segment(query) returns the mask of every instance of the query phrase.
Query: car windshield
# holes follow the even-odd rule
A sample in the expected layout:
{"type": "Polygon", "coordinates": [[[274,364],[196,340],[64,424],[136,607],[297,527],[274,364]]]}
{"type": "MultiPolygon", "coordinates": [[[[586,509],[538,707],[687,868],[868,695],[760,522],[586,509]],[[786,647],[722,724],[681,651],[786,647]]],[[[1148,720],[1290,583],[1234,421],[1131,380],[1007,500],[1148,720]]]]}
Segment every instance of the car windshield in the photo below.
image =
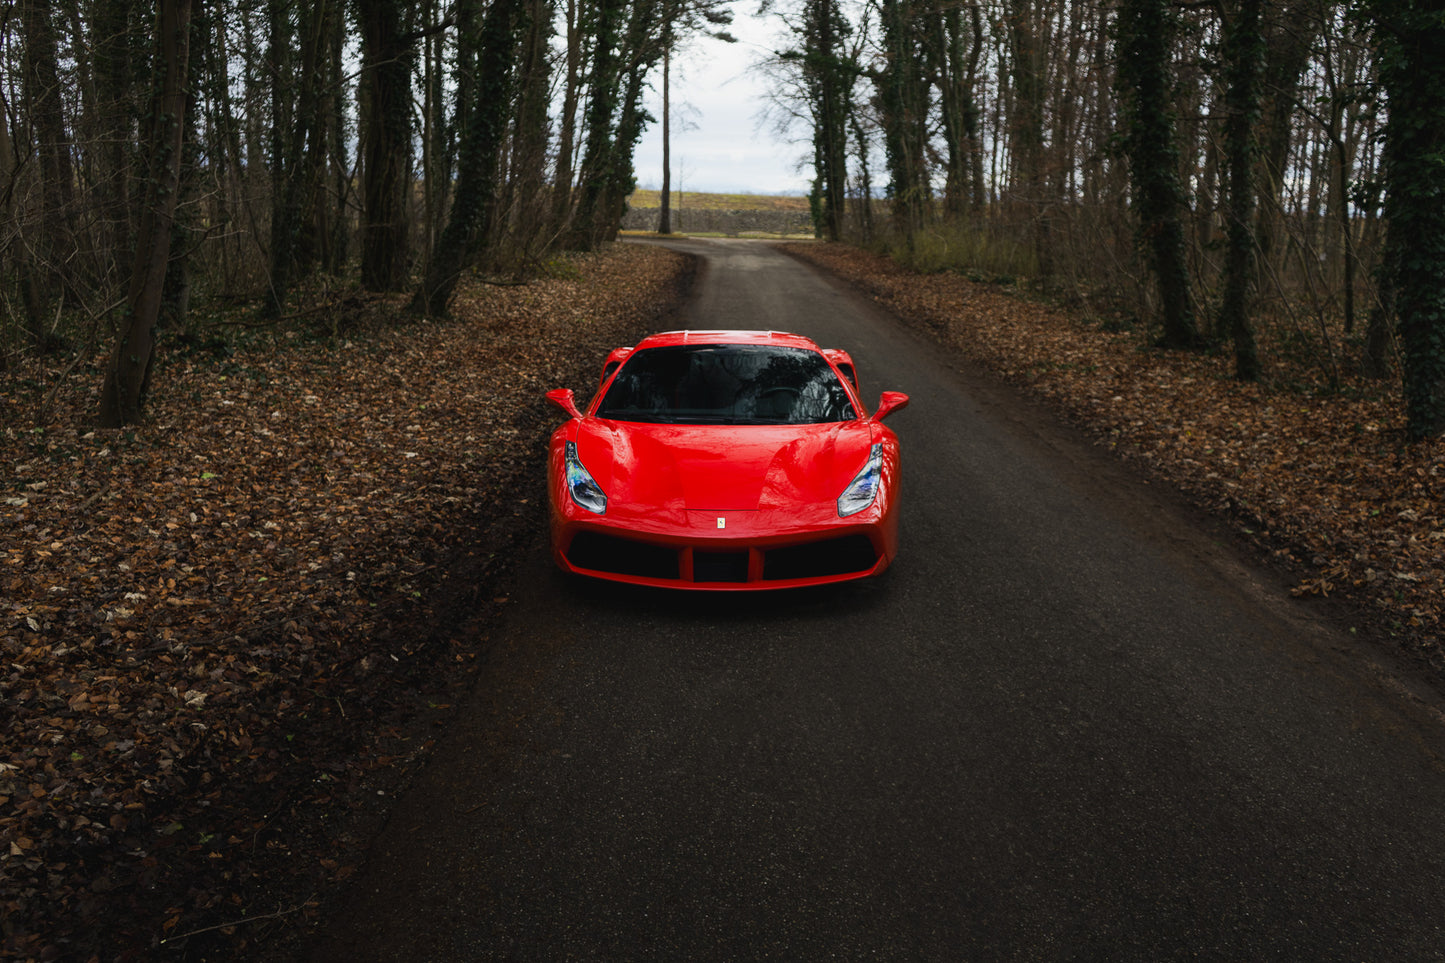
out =
{"type": "Polygon", "coordinates": [[[664,346],[637,351],[628,358],[612,382],[596,412],[596,417],[622,421],[680,424],[811,424],[852,420],[858,416],[843,384],[821,354],[811,350],[787,347],[724,344],[664,346]]]}

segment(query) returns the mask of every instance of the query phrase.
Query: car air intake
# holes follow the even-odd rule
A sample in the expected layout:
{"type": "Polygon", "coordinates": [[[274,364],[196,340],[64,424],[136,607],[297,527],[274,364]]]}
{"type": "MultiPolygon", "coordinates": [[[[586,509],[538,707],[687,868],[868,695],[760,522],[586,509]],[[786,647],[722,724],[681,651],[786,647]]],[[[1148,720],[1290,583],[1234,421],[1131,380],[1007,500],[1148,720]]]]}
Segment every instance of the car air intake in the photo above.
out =
{"type": "Polygon", "coordinates": [[[629,576],[676,580],[681,578],[677,550],[648,543],[583,530],[575,536],[566,552],[567,559],[578,568],[629,576]]]}
{"type": "Polygon", "coordinates": [[[878,556],[870,540],[865,535],[855,534],[847,536],[769,550],[765,553],[763,579],[768,580],[784,580],[814,578],[855,573],[869,570],[876,564],[878,556]]]}
{"type": "Polygon", "coordinates": [[[693,581],[698,582],[746,582],[748,577],[748,568],[749,556],[747,551],[713,552],[694,550],[693,555],[693,581]]]}

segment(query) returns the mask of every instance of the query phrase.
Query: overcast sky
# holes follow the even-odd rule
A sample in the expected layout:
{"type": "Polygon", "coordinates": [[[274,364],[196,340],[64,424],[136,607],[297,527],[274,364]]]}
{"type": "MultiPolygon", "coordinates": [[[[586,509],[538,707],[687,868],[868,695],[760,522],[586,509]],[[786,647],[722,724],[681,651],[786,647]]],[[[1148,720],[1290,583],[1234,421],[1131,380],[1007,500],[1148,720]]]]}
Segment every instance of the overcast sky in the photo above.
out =
{"type": "MultiPolygon", "coordinates": [[[[765,83],[753,65],[780,44],[781,26],[776,19],[750,16],[756,0],[745,0],[735,5],[735,22],[730,30],[740,41],[731,45],[707,38],[695,41],[680,57],[674,58],[671,83],[674,123],[672,135],[672,185],[674,190],[758,194],[807,194],[811,171],[798,172],[797,163],[810,152],[805,143],[788,144],[771,130],[771,125],[759,126],[759,116],[765,105],[765,83]]],[[[660,189],[662,180],[661,95],[661,65],[649,75],[657,89],[649,94],[648,111],[660,119],[646,131],[634,158],[639,188],[660,189]]]]}

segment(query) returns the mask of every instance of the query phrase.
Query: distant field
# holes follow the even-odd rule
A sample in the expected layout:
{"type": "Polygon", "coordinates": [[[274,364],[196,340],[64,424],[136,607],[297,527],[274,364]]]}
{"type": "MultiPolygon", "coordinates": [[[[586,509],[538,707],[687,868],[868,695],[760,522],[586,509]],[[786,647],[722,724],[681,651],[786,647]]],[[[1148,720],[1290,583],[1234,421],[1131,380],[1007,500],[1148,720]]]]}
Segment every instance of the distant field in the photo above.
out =
{"type": "MultiPolygon", "coordinates": [[[[697,193],[673,191],[672,196],[672,207],[699,210],[728,210],[808,212],[809,206],[807,197],[790,196],[697,193]]],[[[661,208],[660,190],[636,190],[629,199],[629,205],[633,210],[661,208]]]]}

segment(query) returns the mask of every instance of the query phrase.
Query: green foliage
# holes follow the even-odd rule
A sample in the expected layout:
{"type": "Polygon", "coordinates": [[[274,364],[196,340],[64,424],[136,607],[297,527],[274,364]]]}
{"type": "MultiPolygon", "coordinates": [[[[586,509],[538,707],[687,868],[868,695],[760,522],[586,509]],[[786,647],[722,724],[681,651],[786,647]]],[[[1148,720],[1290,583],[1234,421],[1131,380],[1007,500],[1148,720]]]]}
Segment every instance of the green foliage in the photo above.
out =
{"type": "Polygon", "coordinates": [[[975,280],[994,281],[1040,275],[1036,250],[1026,236],[1015,234],[997,235],[969,221],[945,223],[913,235],[911,239],[897,233],[890,233],[879,238],[873,246],[877,252],[886,254],[905,267],[923,273],[956,272],[975,280]]]}
{"type": "Polygon", "coordinates": [[[547,260],[544,266],[546,277],[559,280],[579,280],[584,276],[575,259],[564,253],[547,260]]]}

